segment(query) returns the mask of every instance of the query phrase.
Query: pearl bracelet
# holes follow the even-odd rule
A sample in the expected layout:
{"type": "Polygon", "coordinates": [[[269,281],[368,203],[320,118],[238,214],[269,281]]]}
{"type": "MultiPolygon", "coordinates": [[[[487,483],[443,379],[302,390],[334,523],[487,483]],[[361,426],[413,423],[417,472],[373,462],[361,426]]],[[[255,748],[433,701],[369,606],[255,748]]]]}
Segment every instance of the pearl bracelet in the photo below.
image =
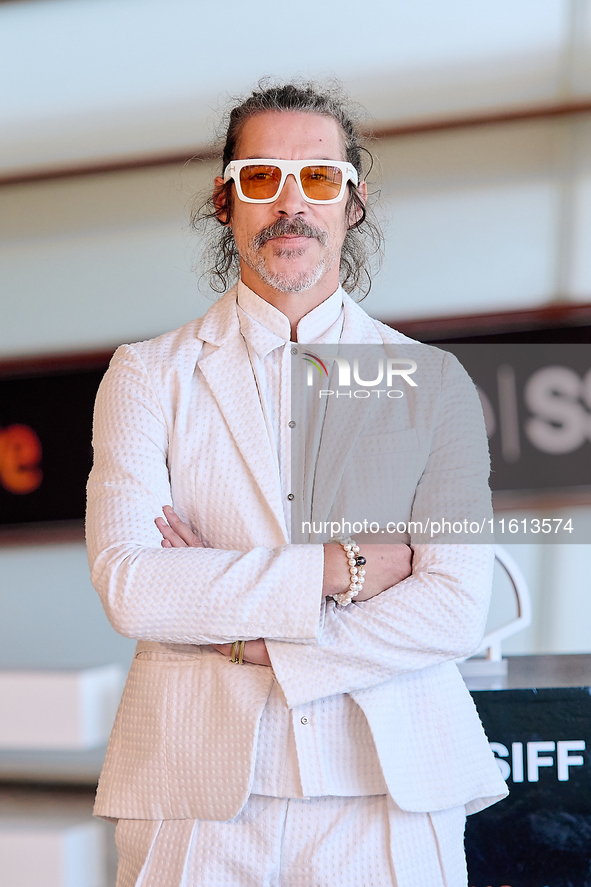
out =
{"type": "Polygon", "coordinates": [[[365,570],[366,558],[359,554],[360,548],[350,536],[344,537],[336,537],[333,541],[337,542],[342,545],[348,560],[349,570],[351,578],[349,588],[345,591],[331,596],[340,606],[344,607],[351,603],[352,599],[357,596],[362,589],[365,579],[365,570]]]}

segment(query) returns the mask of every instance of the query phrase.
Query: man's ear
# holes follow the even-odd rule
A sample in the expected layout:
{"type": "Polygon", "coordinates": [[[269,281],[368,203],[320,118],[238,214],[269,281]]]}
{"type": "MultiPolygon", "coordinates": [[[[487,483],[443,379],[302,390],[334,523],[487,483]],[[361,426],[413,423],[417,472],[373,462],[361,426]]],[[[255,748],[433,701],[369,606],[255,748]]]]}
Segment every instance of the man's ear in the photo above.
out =
{"type": "Polygon", "coordinates": [[[225,226],[230,225],[230,207],[228,201],[228,195],[223,178],[217,175],[214,184],[213,201],[217,217],[221,224],[225,226]]]}
{"type": "MultiPolygon", "coordinates": [[[[362,209],[355,201],[350,209],[347,221],[348,225],[348,228],[353,228],[362,219],[362,209]]],[[[359,199],[364,206],[365,206],[368,194],[367,189],[367,183],[362,180],[357,187],[356,192],[359,199]]]]}

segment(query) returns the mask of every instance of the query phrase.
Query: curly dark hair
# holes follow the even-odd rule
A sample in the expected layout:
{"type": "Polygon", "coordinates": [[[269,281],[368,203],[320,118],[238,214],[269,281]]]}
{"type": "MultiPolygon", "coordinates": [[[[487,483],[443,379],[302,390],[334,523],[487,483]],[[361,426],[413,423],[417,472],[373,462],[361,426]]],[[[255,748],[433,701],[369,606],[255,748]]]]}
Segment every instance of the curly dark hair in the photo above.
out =
{"type": "MultiPolygon", "coordinates": [[[[357,170],[360,183],[363,179],[362,158],[364,152],[370,159],[370,170],[374,160],[368,150],[362,146],[357,124],[359,114],[352,111],[350,102],[340,86],[334,83],[321,88],[311,81],[298,81],[282,84],[265,78],[259,82],[258,88],[227,113],[222,124],[226,136],[222,154],[222,172],[235,156],[236,148],[245,122],[256,114],[272,111],[298,111],[331,117],[337,121],[343,133],[346,158],[357,170]]],[[[373,212],[361,198],[356,187],[350,181],[346,210],[349,217],[358,219],[346,233],[340,259],[340,277],[343,288],[348,292],[359,290],[363,299],[371,289],[372,262],[378,267],[382,256],[383,236],[373,212]]],[[[194,205],[191,214],[191,226],[205,237],[204,259],[208,268],[203,275],[215,292],[224,293],[239,277],[239,258],[232,230],[220,220],[214,201],[227,207],[230,217],[232,205],[232,181],[230,180],[204,202],[194,205]]]]}

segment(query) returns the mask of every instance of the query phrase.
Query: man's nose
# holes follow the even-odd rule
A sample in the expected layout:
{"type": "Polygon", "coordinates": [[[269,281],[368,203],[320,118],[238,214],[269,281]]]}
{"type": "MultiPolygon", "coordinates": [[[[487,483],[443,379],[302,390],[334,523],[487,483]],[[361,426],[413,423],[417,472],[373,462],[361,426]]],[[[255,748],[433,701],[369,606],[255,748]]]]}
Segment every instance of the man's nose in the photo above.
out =
{"type": "Polygon", "coordinates": [[[295,178],[294,174],[289,174],[277,199],[274,204],[275,211],[279,214],[292,216],[304,211],[308,206],[301,193],[295,178]]]}

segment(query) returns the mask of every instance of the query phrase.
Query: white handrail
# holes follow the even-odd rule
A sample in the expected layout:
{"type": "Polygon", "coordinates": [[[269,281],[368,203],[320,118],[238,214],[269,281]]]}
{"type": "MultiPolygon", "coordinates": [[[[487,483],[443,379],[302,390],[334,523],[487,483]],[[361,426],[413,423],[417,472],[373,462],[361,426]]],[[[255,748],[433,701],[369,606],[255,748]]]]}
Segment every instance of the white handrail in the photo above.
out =
{"type": "Polygon", "coordinates": [[[501,647],[502,641],[530,625],[532,616],[531,599],[527,583],[521,570],[512,557],[501,545],[495,545],[495,557],[505,571],[516,593],[518,614],[517,618],[485,635],[477,652],[486,651],[486,659],[494,663],[502,660],[502,651],[501,647]]]}

